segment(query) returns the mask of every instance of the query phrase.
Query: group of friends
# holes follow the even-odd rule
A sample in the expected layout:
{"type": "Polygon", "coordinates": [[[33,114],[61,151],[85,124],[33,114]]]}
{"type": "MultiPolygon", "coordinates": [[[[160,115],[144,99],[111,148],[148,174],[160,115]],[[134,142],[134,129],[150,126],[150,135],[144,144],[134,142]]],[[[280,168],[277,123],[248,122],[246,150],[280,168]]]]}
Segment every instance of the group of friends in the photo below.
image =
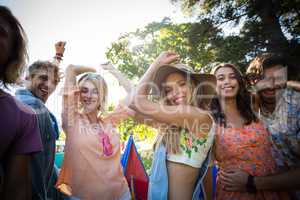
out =
{"type": "Polygon", "coordinates": [[[121,152],[119,135],[116,128],[121,121],[130,118],[154,128],[158,132],[153,149],[154,153],[149,183],[148,200],[171,199],[169,200],[198,199],[239,200],[265,199],[269,200],[300,199],[300,83],[288,80],[287,73],[289,62],[281,55],[266,53],[259,55],[251,62],[244,75],[235,64],[219,63],[207,74],[196,72],[190,66],[180,63],[180,55],[167,51],[161,53],[149,67],[135,87],[118,70],[108,63],[99,67],[112,73],[127,92],[127,96],[111,113],[106,110],[108,87],[104,78],[92,67],[77,65],[68,65],[64,73],[62,116],[62,129],[66,135],[64,159],[61,169],[57,170],[54,165],[55,143],[59,136],[59,127],[56,118],[48,109],[45,104],[62,78],[59,65],[65,50],[65,42],[55,43],[55,55],[53,61],[37,61],[27,67],[24,88],[17,90],[14,97],[7,92],[8,86],[18,83],[27,61],[26,36],[21,25],[8,8],[0,5],[0,83],[0,111],[0,199],[26,199],[42,200],[59,198],[66,199],[97,200],[127,200],[132,198],[120,161],[121,152]]]}

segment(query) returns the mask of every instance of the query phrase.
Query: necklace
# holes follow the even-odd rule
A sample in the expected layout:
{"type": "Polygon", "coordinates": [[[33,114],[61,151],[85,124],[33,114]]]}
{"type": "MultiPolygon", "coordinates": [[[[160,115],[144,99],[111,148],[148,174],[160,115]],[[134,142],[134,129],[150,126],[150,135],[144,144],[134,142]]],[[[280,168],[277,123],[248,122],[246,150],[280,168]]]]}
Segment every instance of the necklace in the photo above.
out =
{"type": "Polygon", "coordinates": [[[109,135],[106,133],[101,125],[101,118],[100,120],[97,116],[96,121],[96,123],[93,123],[93,121],[89,115],[87,113],[86,115],[88,120],[91,125],[93,125],[93,129],[97,131],[98,136],[100,143],[101,146],[102,144],[103,153],[105,157],[111,156],[113,153],[113,147],[110,141],[109,135]]]}
{"type": "Polygon", "coordinates": [[[104,156],[108,156],[107,157],[112,155],[113,153],[113,147],[111,143],[110,144],[110,139],[108,135],[108,134],[105,133],[102,128],[98,131],[98,135],[103,148],[103,152],[104,156]]]}

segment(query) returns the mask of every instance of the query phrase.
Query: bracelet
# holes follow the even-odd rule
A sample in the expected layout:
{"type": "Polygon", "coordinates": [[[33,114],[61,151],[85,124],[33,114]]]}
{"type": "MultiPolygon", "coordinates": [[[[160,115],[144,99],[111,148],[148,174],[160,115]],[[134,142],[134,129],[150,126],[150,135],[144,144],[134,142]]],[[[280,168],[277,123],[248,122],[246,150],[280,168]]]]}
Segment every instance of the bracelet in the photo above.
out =
{"type": "Polygon", "coordinates": [[[257,190],[254,182],[254,176],[253,176],[249,174],[248,177],[246,187],[247,192],[252,193],[256,193],[257,190]]]}
{"type": "Polygon", "coordinates": [[[63,54],[61,53],[56,53],[56,56],[63,57],[63,54]]]}
{"type": "Polygon", "coordinates": [[[56,55],[55,54],[54,59],[60,60],[59,61],[63,60],[61,56],[56,55]]]}

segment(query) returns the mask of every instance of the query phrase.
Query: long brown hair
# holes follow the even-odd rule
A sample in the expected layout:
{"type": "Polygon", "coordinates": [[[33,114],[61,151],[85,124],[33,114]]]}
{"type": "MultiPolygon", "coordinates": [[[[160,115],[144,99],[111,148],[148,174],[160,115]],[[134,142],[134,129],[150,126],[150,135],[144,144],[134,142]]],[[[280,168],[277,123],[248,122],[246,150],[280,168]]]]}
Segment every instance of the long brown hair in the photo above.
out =
{"type": "Polygon", "coordinates": [[[5,88],[9,84],[14,84],[20,76],[24,71],[24,68],[28,59],[28,56],[26,46],[27,40],[26,35],[20,23],[19,22],[13,15],[9,9],[3,6],[0,6],[0,18],[4,19],[9,25],[12,35],[12,47],[7,59],[5,63],[1,63],[0,68],[0,82],[5,88]]]}
{"type": "MultiPolygon", "coordinates": [[[[159,130],[159,134],[155,142],[154,148],[158,148],[161,143],[164,144],[168,153],[177,154],[181,152],[180,149],[180,140],[181,132],[186,130],[183,129],[183,128],[175,126],[176,125],[169,125],[166,127],[160,127],[159,130]]],[[[196,101],[195,100],[197,94],[196,89],[197,82],[191,77],[187,78],[189,75],[183,72],[177,72],[175,73],[180,73],[182,75],[186,78],[187,84],[190,89],[191,93],[189,97],[188,98],[188,104],[191,105],[197,106],[198,102],[196,101]]],[[[164,89],[162,89],[160,98],[159,103],[163,105],[169,105],[169,103],[166,98],[166,93],[164,89]]]]}
{"type": "MultiPolygon", "coordinates": [[[[227,67],[232,69],[234,73],[239,85],[239,89],[236,97],[237,107],[237,108],[242,116],[246,121],[245,124],[249,124],[253,122],[257,122],[259,120],[258,119],[253,111],[251,107],[251,95],[247,89],[246,90],[245,81],[241,73],[233,64],[225,63],[226,64],[221,64],[215,67],[213,71],[214,74],[221,68],[227,67]]],[[[212,100],[210,105],[210,109],[212,113],[212,115],[216,123],[225,127],[227,126],[226,117],[221,106],[220,100],[217,94],[212,100]]]]}

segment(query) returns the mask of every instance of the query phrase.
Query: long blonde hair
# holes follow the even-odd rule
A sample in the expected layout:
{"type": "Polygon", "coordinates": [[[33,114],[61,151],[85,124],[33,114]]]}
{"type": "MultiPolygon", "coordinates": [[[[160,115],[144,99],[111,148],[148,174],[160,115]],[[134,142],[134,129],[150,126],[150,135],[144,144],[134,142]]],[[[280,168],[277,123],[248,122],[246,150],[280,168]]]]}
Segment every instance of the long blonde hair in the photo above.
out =
{"type": "Polygon", "coordinates": [[[108,90],[106,82],[102,76],[98,74],[94,73],[85,73],[78,81],[78,85],[82,82],[89,81],[94,84],[94,85],[97,89],[100,101],[99,100],[98,113],[99,115],[104,113],[106,110],[106,105],[108,93],[108,90]]]}
{"type": "MultiPolygon", "coordinates": [[[[168,153],[175,154],[181,153],[180,148],[180,140],[181,132],[185,130],[183,128],[172,125],[171,127],[171,125],[164,129],[159,128],[159,133],[155,140],[154,144],[154,148],[159,148],[160,144],[164,144],[168,153]]],[[[189,82],[187,82],[188,86],[191,92],[189,97],[188,95],[188,105],[191,105],[198,106],[197,95],[196,85],[196,81],[195,80],[191,78],[189,82]]],[[[166,94],[164,90],[162,88],[159,102],[160,104],[165,105],[169,105],[166,98],[166,94]]],[[[180,73],[186,77],[187,74],[183,73],[180,73]]]]}

